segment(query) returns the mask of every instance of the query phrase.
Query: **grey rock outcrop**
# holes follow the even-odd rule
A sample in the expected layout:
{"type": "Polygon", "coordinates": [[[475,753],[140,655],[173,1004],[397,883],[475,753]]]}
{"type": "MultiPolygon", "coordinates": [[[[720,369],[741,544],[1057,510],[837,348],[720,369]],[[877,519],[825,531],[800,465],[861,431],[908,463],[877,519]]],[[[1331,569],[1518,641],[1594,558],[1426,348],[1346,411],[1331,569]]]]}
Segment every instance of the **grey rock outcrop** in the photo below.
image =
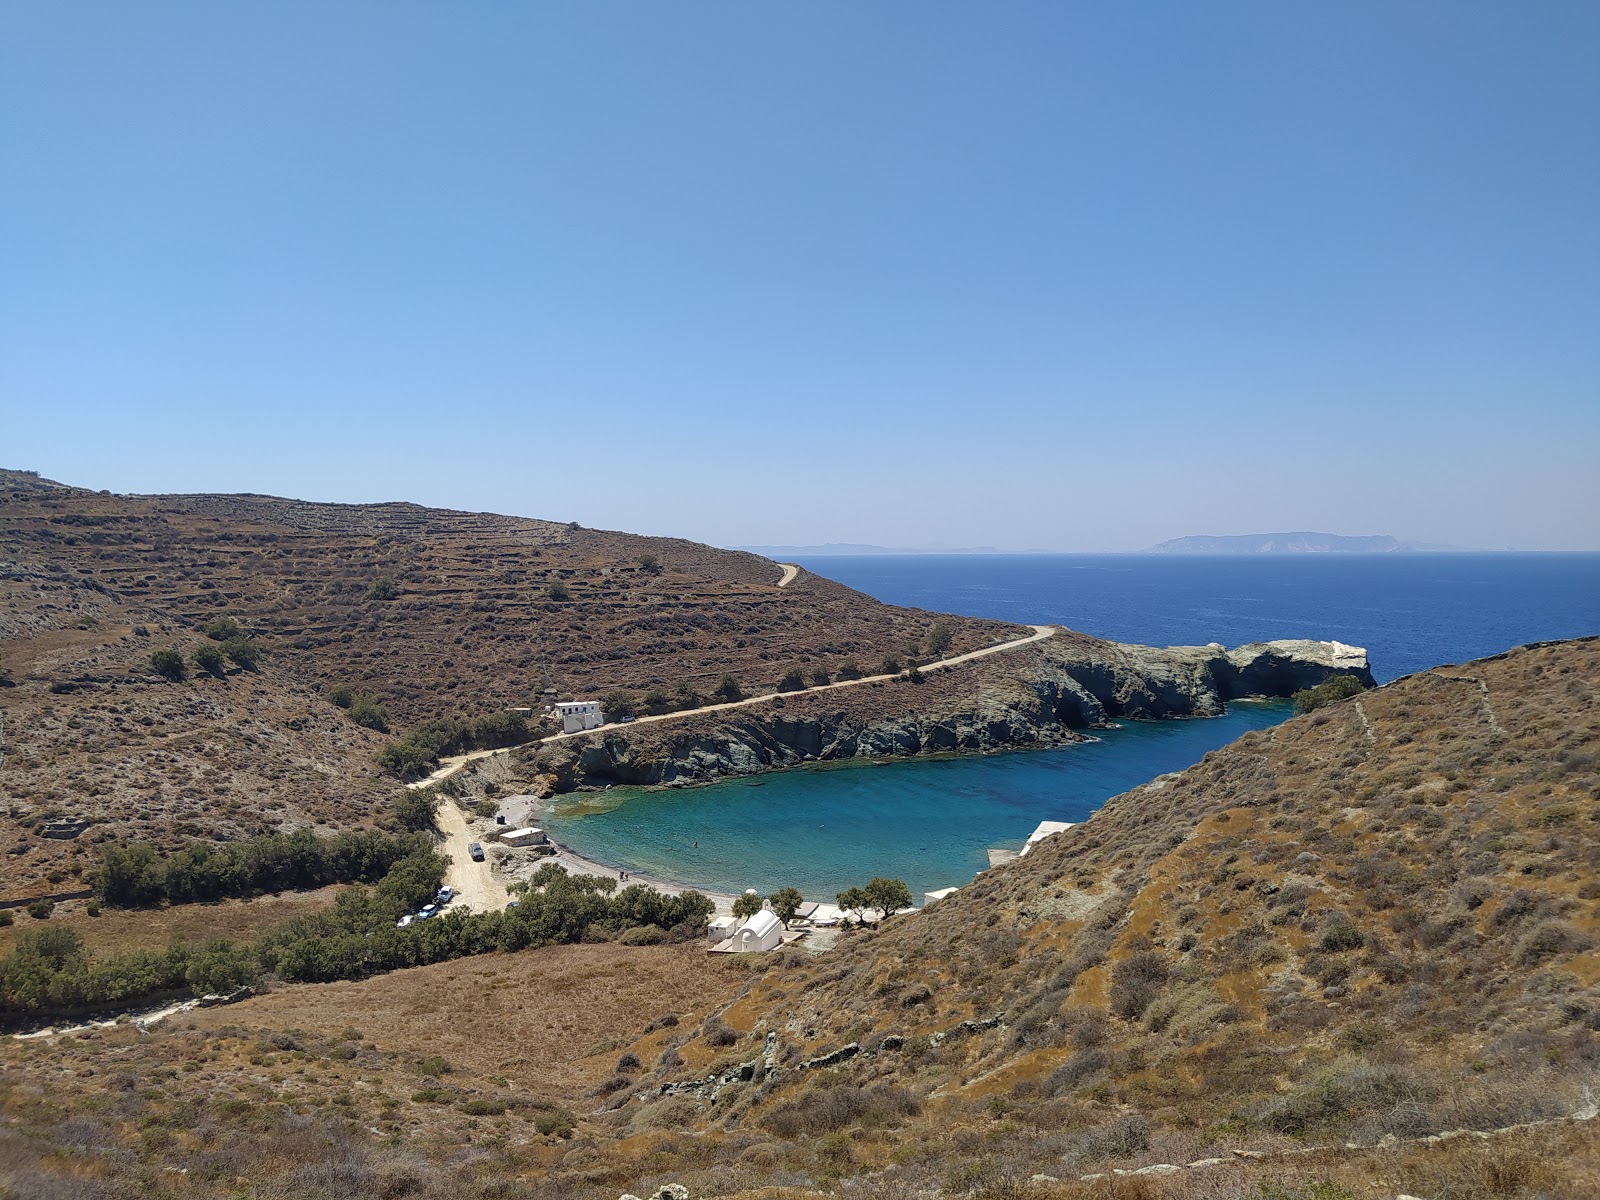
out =
{"type": "Polygon", "coordinates": [[[1160,648],[1102,642],[1073,635],[1046,640],[1014,655],[994,656],[970,687],[904,701],[904,711],[891,715],[862,712],[861,695],[848,689],[829,693],[807,713],[792,712],[797,693],[784,708],[759,706],[641,734],[638,728],[610,730],[545,749],[533,769],[556,792],[607,784],[684,785],[819,761],[896,758],[939,753],[970,753],[1056,745],[1082,738],[1077,731],[1103,726],[1117,718],[1152,719],[1218,715],[1233,698],[1286,696],[1339,674],[1350,674],[1369,687],[1373,683],[1364,650],[1329,642],[1274,641],[1227,650],[1221,646],[1160,648]]]}

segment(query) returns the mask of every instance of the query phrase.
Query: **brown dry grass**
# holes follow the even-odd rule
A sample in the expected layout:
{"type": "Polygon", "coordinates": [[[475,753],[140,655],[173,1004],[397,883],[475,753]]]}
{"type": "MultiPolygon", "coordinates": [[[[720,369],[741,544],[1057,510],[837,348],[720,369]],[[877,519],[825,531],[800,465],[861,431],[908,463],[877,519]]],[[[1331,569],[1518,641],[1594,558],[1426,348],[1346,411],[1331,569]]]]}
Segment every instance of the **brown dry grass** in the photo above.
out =
{"type": "Polygon", "coordinates": [[[18,934],[52,925],[68,925],[78,932],[91,956],[102,958],[141,949],[162,949],[175,939],[196,944],[221,935],[236,941],[250,941],[280,922],[322,910],[332,905],[342,887],[335,886],[306,892],[292,892],[210,904],[190,904],[150,910],[118,910],[105,907],[97,917],[88,916],[86,902],[79,900],[62,902],[45,922],[30,919],[23,910],[16,910],[15,925],[0,928],[0,956],[10,952],[18,934]]]}
{"type": "Polygon", "coordinates": [[[500,1075],[539,1096],[578,1096],[611,1074],[622,1048],[638,1039],[646,1025],[667,1012],[678,1015],[683,1029],[692,1028],[749,984],[749,974],[692,946],[628,947],[608,943],[551,947],[510,955],[488,955],[395,972],[363,982],[284,986],[240,1004],[195,1014],[191,1019],[202,1030],[231,1026],[302,1029],[318,1037],[333,1037],[352,1026],[381,1049],[442,1056],[472,1076],[500,1075]]]}

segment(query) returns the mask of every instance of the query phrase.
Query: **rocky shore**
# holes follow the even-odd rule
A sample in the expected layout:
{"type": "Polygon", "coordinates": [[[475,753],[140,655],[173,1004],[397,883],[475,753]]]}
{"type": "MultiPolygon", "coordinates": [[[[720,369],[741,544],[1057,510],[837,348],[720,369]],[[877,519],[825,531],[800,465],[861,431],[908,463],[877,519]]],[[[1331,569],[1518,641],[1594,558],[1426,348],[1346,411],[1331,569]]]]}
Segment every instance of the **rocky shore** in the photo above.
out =
{"type": "Polygon", "coordinates": [[[913,681],[901,679],[833,693],[795,692],[746,709],[648,725],[602,729],[589,736],[517,751],[495,771],[543,796],[608,785],[685,786],[817,761],[983,752],[1062,744],[1119,718],[1156,719],[1214,716],[1232,699],[1285,697],[1339,674],[1373,687],[1365,650],[1332,642],[1278,641],[1227,649],[1221,646],[1158,648],[1105,642],[1063,630],[1047,641],[913,681]]]}

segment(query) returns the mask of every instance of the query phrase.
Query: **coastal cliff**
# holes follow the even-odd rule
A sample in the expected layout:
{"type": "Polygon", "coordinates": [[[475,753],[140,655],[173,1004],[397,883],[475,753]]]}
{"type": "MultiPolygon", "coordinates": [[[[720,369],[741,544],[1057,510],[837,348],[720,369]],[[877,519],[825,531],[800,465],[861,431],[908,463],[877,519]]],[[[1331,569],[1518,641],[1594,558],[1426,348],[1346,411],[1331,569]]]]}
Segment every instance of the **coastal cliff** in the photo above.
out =
{"type": "Polygon", "coordinates": [[[1352,675],[1365,687],[1374,686],[1364,650],[1331,642],[1279,641],[1226,649],[1221,646],[1160,648],[1118,644],[1059,630],[1055,636],[1022,649],[923,677],[871,683],[849,691],[788,693],[765,704],[664,723],[613,728],[515,753],[500,769],[544,796],[611,784],[682,786],[813,762],[1044,747],[1083,739],[1082,733],[1120,718],[1153,719],[1215,716],[1233,699],[1285,697],[1336,675],[1352,675]]]}

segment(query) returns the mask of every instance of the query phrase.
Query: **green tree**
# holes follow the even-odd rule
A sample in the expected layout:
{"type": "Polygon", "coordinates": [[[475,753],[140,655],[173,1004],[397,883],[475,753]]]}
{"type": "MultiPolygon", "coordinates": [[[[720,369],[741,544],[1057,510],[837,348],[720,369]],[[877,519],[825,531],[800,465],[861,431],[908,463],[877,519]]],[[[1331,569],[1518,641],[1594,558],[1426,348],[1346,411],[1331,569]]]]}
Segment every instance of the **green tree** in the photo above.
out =
{"type": "Polygon", "coordinates": [[[434,830],[437,807],[440,799],[433,788],[407,788],[396,794],[391,801],[391,811],[403,827],[414,832],[434,830]]]}
{"type": "Polygon", "coordinates": [[[713,694],[716,699],[725,702],[732,702],[743,698],[744,694],[738,682],[733,675],[725,673],[713,694]]]}
{"type": "Polygon", "coordinates": [[[357,694],[349,708],[349,714],[352,722],[380,733],[387,733],[389,729],[386,708],[367,693],[357,694]]]}
{"type": "Polygon", "coordinates": [[[226,665],[223,651],[216,644],[206,643],[198,647],[190,656],[195,668],[217,677],[224,675],[226,665]]]}
{"type": "Polygon", "coordinates": [[[783,887],[774,892],[768,899],[773,911],[787,928],[804,902],[804,898],[798,890],[792,887],[783,887]]]}
{"type": "Polygon", "coordinates": [[[673,702],[679,709],[691,709],[701,707],[705,698],[690,684],[686,682],[678,683],[675,690],[673,702]]]}
{"type": "Polygon", "coordinates": [[[860,678],[862,673],[857,660],[853,657],[847,657],[839,667],[836,674],[839,680],[852,680],[860,678]]]}
{"type": "Polygon", "coordinates": [[[915,684],[920,684],[925,678],[918,665],[913,659],[907,663],[905,674],[906,681],[915,684]]]}
{"type": "Polygon", "coordinates": [[[777,690],[781,692],[790,692],[804,690],[806,686],[804,675],[800,668],[796,667],[788,670],[779,682],[777,690]]]}
{"type": "Polygon", "coordinates": [[[740,894],[732,903],[732,915],[737,919],[743,920],[753,916],[762,909],[762,899],[758,896],[747,894],[740,894]]]}
{"type": "Polygon", "coordinates": [[[935,656],[942,656],[952,643],[956,630],[952,622],[945,620],[938,620],[931,628],[927,636],[926,641],[929,653],[935,656]]]}
{"type": "Polygon", "coordinates": [[[561,602],[569,601],[571,597],[570,591],[564,583],[558,580],[547,584],[543,591],[546,600],[561,602]]]}
{"type": "Polygon", "coordinates": [[[884,657],[880,666],[880,673],[887,675],[896,675],[900,673],[902,669],[902,664],[899,658],[893,655],[888,655],[884,657]]]}
{"type": "Polygon", "coordinates": [[[863,890],[868,905],[879,910],[885,919],[899,910],[912,906],[912,897],[906,884],[901,879],[876,877],[871,879],[863,890]]]}
{"type": "Polygon", "coordinates": [[[1357,678],[1348,674],[1339,674],[1331,677],[1314,687],[1295,692],[1292,697],[1298,713],[1308,713],[1320,707],[1360,694],[1365,689],[1357,678]]]}
{"type": "Polygon", "coordinates": [[[671,708],[672,700],[664,688],[658,685],[651,688],[644,694],[641,702],[644,708],[653,714],[665,712],[671,708]]]}
{"type": "Polygon", "coordinates": [[[364,595],[364,599],[370,601],[390,601],[400,596],[400,590],[395,580],[389,577],[382,577],[371,584],[364,595]]]}
{"type": "Polygon", "coordinates": [[[233,636],[222,642],[221,649],[224,654],[237,665],[247,670],[255,670],[263,654],[259,644],[251,638],[244,636],[233,636]]]}
{"type": "Polygon", "coordinates": [[[201,632],[208,638],[214,641],[224,642],[231,638],[243,635],[243,630],[233,618],[219,615],[214,617],[201,626],[201,632]]]}
{"type": "Polygon", "coordinates": [[[863,920],[865,910],[872,904],[863,889],[859,887],[852,887],[837,894],[836,899],[838,906],[847,912],[855,912],[858,922],[863,920]]]}
{"type": "Polygon", "coordinates": [[[333,688],[328,695],[329,702],[336,706],[345,709],[351,709],[355,699],[355,693],[348,685],[340,685],[333,688]]]}
{"type": "Polygon", "coordinates": [[[614,690],[603,697],[601,701],[602,712],[608,721],[616,721],[626,717],[634,716],[636,712],[634,701],[630,694],[622,690],[614,690]]]}
{"type": "Polygon", "coordinates": [[[640,557],[639,562],[642,569],[646,572],[652,574],[660,573],[661,568],[660,563],[657,557],[652,554],[645,554],[640,557]]]}
{"type": "Polygon", "coordinates": [[[823,668],[818,668],[812,671],[812,682],[814,686],[826,686],[832,681],[828,671],[823,668]]]}
{"type": "Polygon", "coordinates": [[[160,675],[172,681],[183,681],[187,675],[186,665],[180,652],[172,648],[165,648],[154,652],[149,659],[151,669],[160,675]]]}

